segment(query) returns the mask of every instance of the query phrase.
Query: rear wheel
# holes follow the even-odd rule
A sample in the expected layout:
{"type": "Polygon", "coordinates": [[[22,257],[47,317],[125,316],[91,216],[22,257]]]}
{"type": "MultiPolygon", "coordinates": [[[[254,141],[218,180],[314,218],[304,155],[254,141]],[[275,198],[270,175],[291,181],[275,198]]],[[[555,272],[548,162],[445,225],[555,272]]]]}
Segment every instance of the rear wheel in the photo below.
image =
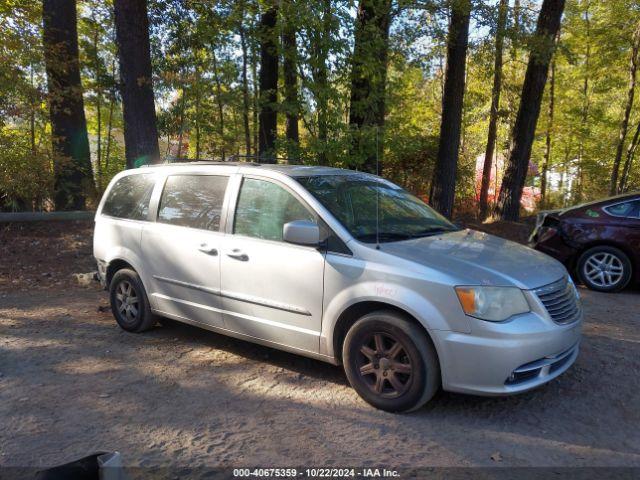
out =
{"type": "Polygon", "coordinates": [[[380,409],[393,412],[403,412],[417,409],[430,400],[437,391],[440,384],[440,371],[436,353],[430,341],[422,329],[393,312],[379,311],[364,316],[353,325],[348,332],[343,345],[343,359],[346,375],[351,385],[365,401],[380,409]]]}
{"type": "Polygon", "coordinates": [[[120,327],[131,332],[141,332],[149,329],[153,327],[157,320],[151,311],[146,293],[139,276],[136,272],[130,269],[121,269],[115,273],[110,283],[110,298],[111,308],[115,318],[120,327]]]}
{"type": "Polygon", "coordinates": [[[625,253],[615,247],[605,246],[598,246],[590,249],[583,253],[579,259],[578,264],[578,272],[580,279],[584,285],[593,290],[604,292],[616,292],[625,288],[631,280],[632,272],[631,262],[625,253]]]}

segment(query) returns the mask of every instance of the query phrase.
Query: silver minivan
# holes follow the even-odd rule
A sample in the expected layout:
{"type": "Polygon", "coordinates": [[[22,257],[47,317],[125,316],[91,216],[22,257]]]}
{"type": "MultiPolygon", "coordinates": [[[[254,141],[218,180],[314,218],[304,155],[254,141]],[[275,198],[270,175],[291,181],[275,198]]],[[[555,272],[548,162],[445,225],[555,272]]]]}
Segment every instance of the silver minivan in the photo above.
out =
{"type": "Polygon", "coordinates": [[[541,253],[504,239],[455,226],[413,195],[383,178],[364,173],[326,167],[204,162],[153,166],[122,172],[113,179],[102,198],[95,217],[94,253],[103,285],[109,290],[112,311],[120,327],[133,333],[148,330],[163,316],[227,335],[344,366],[348,380],[362,398],[377,408],[390,411],[409,411],[424,405],[439,389],[481,395],[504,395],[530,390],[566,372],[578,356],[582,318],[579,296],[565,268],[557,261],[541,253]]]}

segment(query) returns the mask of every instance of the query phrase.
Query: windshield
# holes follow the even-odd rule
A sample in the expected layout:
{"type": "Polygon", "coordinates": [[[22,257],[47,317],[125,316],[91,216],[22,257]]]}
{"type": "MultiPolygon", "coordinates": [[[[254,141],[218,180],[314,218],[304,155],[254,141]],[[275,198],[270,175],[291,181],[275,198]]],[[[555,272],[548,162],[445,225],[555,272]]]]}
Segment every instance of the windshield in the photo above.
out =
{"type": "Polygon", "coordinates": [[[371,175],[354,173],[350,175],[325,175],[298,177],[297,180],[327,208],[357,240],[368,243],[397,241],[433,235],[458,230],[454,225],[419,199],[391,182],[371,175]]]}

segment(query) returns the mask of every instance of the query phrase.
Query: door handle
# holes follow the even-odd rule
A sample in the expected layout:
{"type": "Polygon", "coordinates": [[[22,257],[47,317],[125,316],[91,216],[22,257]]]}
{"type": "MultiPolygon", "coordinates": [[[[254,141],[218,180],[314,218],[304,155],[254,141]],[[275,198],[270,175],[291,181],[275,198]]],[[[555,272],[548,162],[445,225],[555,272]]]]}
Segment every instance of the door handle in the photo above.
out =
{"type": "Polygon", "coordinates": [[[205,242],[198,247],[199,251],[209,255],[216,256],[218,255],[218,250],[214,247],[208,246],[205,242]]]}
{"type": "Polygon", "coordinates": [[[234,259],[241,261],[248,261],[249,259],[248,255],[244,253],[240,250],[239,249],[235,249],[228,253],[227,252],[227,256],[234,259]]]}

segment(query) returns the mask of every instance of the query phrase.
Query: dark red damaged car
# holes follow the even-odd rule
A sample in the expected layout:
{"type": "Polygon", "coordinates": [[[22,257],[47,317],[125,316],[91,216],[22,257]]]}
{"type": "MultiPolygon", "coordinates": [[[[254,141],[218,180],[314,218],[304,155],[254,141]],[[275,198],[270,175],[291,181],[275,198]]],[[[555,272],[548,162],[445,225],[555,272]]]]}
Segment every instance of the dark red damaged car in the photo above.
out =
{"type": "Polygon", "coordinates": [[[606,292],[614,292],[622,290],[632,281],[640,282],[640,193],[622,195],[561,210],[541,212],[538,216],[535,228],[530,238],[530,246],[563,262],[570,271],[574,272],[578,279],[590,289],[606,292]]]}

